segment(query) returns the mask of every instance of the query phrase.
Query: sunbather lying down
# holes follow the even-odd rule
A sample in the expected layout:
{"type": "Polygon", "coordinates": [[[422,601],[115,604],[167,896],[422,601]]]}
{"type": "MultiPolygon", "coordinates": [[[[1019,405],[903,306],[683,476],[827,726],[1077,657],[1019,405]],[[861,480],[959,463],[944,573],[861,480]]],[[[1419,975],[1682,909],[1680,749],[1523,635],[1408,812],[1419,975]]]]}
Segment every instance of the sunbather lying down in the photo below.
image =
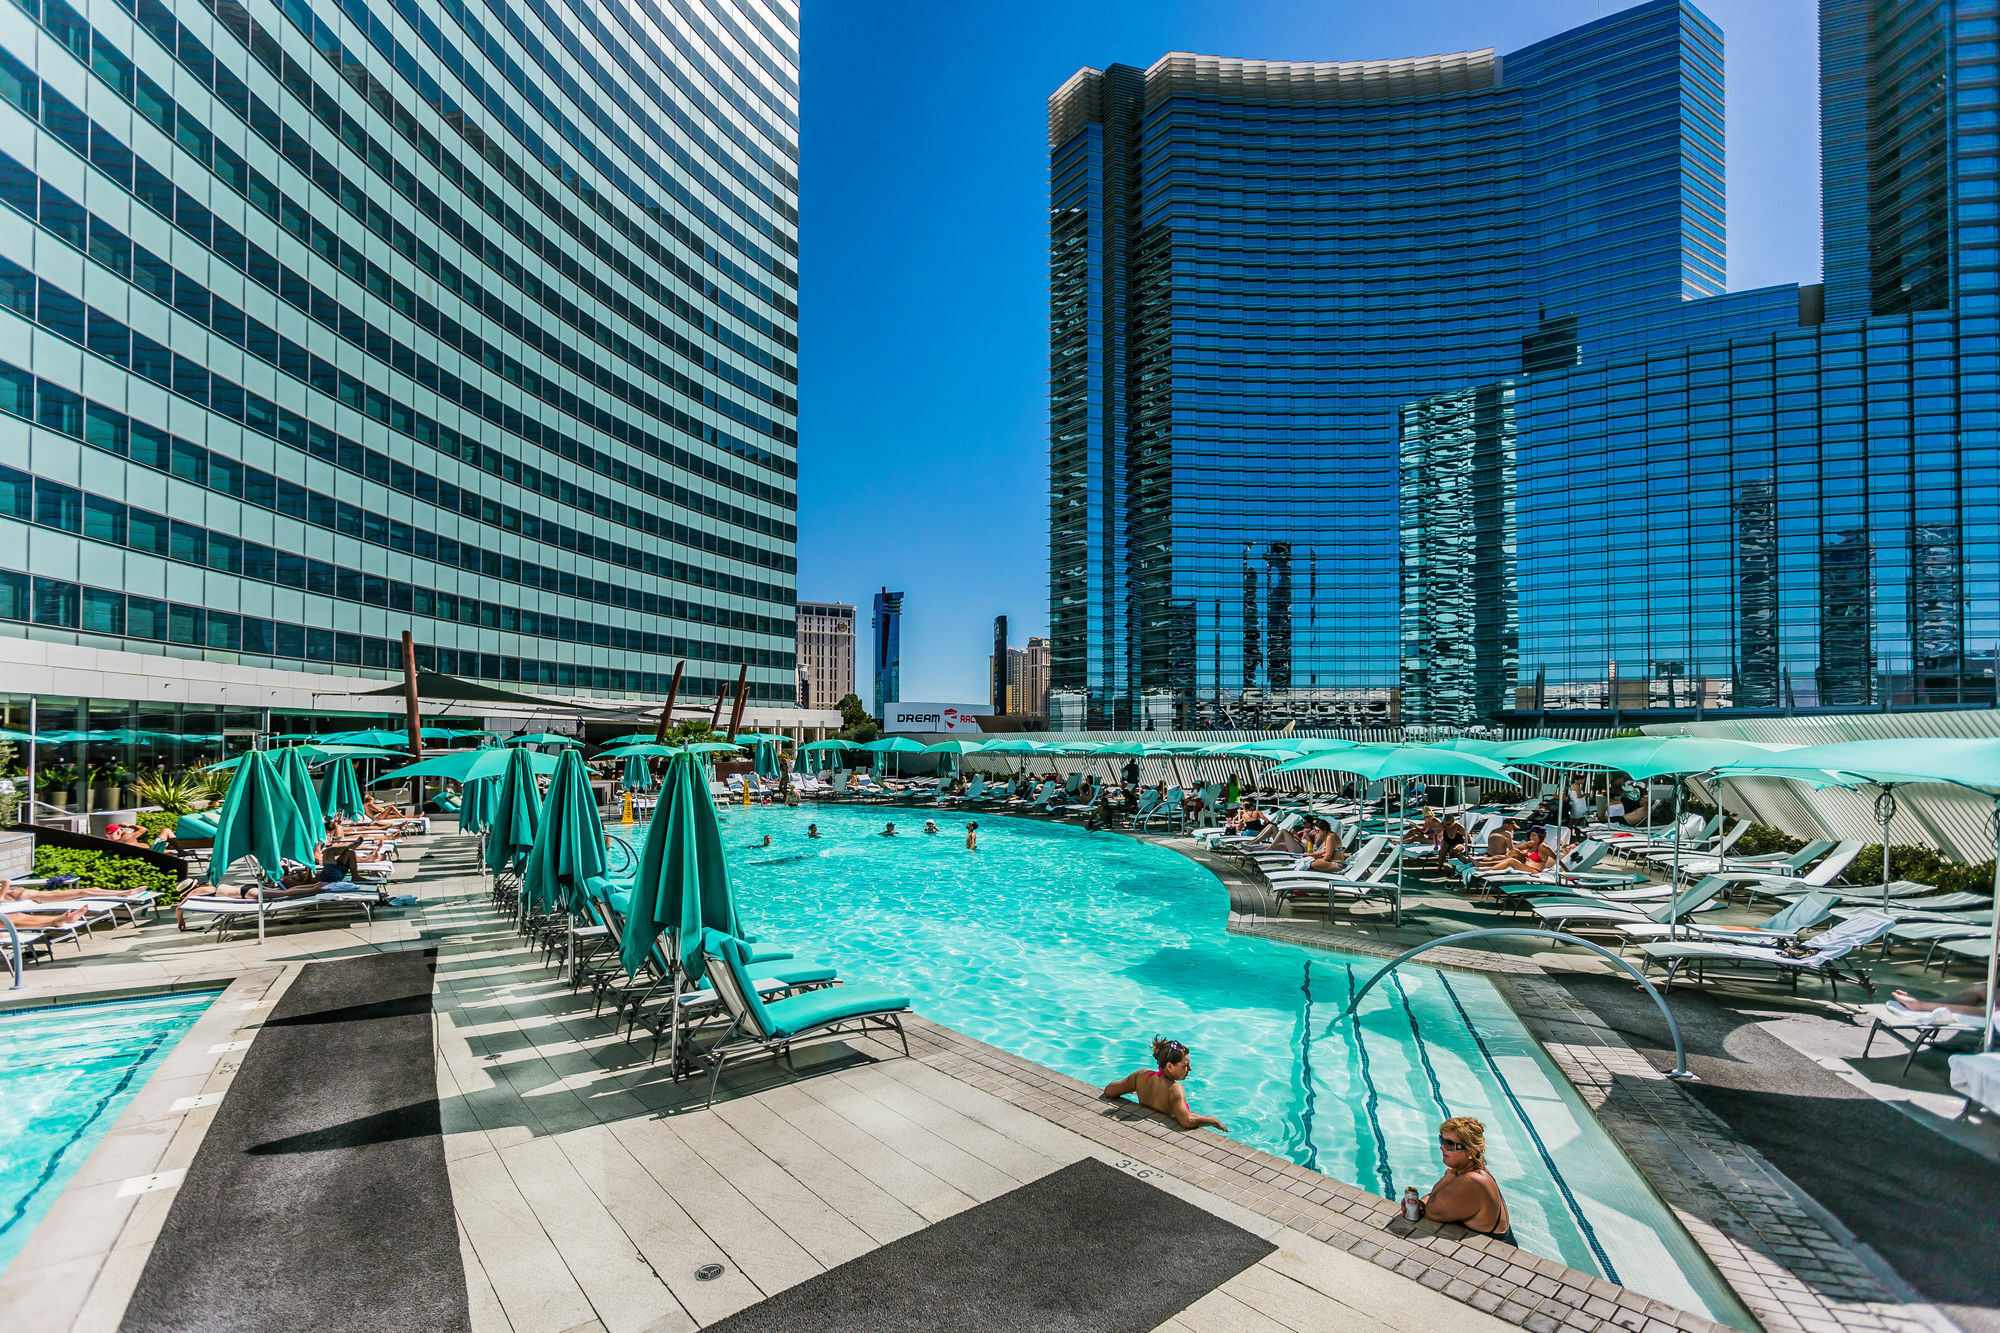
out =
{"type": "Polygon", "coordinates": [[[1927,1013],[1942,1009],[1961,1014],[1984,1015],[1987,1007],[1988,989],[1984,983],[1978,983],[1954,994],[1937,999],[1918,998],[1906,990],[1895,990],[1892,997],[1897,1004],[1912,1012],[1927,1013]]]}
{"type": "Polygon", "coordinates": [[[70,926],[81,922],[88,914],[87,909],[78,908],[65,911],[51,912],[36,912],[14,911],[5,914],[17,929],[44,929],[70,926]]]}

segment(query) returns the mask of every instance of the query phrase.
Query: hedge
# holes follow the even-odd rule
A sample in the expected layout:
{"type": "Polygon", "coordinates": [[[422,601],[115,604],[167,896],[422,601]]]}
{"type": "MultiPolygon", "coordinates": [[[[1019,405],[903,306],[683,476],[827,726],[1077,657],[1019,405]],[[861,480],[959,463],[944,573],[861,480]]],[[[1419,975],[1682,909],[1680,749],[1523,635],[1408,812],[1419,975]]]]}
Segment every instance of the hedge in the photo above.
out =
{"type": "Polygon", "coordinates": [[[170,874],[136,858],[104,852],[39,845],[36,850],[33,870],[37,876],[74,875],[79,877],[81,887],[101,890],[109,894],[126,894],[148,891],[159,893],[163,900],[170,899],[177,884],[170,874]]]}

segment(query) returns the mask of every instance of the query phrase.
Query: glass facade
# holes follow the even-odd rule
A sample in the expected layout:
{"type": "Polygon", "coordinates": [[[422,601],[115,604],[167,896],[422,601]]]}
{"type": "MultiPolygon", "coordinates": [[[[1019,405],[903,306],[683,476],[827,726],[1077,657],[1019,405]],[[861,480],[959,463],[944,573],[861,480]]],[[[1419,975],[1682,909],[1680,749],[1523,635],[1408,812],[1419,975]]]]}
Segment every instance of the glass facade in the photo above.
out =
{"type": "Polygon", "coordinates": [[[1170,55],[1147,70],[1082,71],[1051,99],[1052,724],[1114,727],[1444,722],[1527,713],[1890,706],[1992,701],[1995,632],[1992,350],[1994,39],[1986,6],[1825,0],[1827,284],[1724,294],[1723,34],[1691,5],[1659,0],[1513,52],[1308,66],[1170,55]]]}
{"type": "Polygon", "coordinates": [[[17,0],[0,13],[0,634],[298,670],[388,670],[409,627],[424,668],[568,693],[657,694],[685,658],[684,692],[718,691],[747,663],[752,699],[794,699],[797,431],[797,10],[785,0],[639,0],[606,8],[570,0],[17,0]]]}
{"type": "Polygon", "coordinates": [[[874,716],[879,719],[886,717],[886,704],[901,700],[900,679],[900,630],[904,593],[882,589],[874,598],[871,624],[873,639],[874,663],[873,690],[874,716]]]}

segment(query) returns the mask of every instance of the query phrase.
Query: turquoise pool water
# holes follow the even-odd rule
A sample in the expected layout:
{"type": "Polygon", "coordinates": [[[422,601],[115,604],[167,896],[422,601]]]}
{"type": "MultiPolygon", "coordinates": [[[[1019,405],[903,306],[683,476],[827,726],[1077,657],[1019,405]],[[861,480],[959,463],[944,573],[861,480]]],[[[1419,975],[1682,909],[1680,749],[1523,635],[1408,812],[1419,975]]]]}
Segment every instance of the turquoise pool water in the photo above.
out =
{"type": "Polygon", "coordinates": [[[1204,869],[1169,849],[1068,827],[972,812],[941,819],[943,835],[921,834],[926,811],[823,806],[730,808],[722,828],[745,924],[761,936],[837,966],[843,978],[880,982],[908,993],[920,1014],[1086,1082],[1104,1084],[1145,1065],[1153,1033],[1178,1037],[1193,1049],[1190,1104],[1225,1121],[1232,1137],[1391,1198],[1411,1184],[1426,1193],[1442,1174],[1435,1131],[1447,1114],[1473,1114],[1486,1123],[1489,1165],[1504,1187],[1517,1236],[1527,1249],[1739,1327],[1755,1327],[1726,1286],[1491,985],[1481,976],[1408,964],[1365,997],[1357,1025],[1337,1021],[1350,996],[1382,962],[1227,934],[1227,891],[1204,869]],[[964,850],[963,823],[979,820],[980,850],[964,850]],[[892,817],[902,836],[877,836],[892,817]]]}
{"type": "Polygon", "coordinates": [[[125,1000],[0,1011],[0,1141],[7,1149],[0,1157],[0,1273],[4,1273],[36,1225],[157,1066],[220,992],[202,991],[125,1000]]]}

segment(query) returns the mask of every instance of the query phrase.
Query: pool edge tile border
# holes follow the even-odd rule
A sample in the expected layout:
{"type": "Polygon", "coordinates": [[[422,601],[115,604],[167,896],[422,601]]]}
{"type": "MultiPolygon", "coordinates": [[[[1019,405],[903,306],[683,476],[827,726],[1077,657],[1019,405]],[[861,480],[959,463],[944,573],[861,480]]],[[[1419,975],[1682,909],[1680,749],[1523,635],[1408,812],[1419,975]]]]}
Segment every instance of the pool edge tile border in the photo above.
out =
{"type": "MultiPolygon", "coordinates": [[[[1834,1236],[1818,1207],[1792,1182],[1550,977],[1548,971],[1528,958],[1445,947],[1425,953],[1425,964],[1486,975],[1645,1180],[1676,1217],[1737,1297],[1768,1330],[1789,1330],[1833,1326],[1858,1332],[1940,1333],[1957,1328],[1937,1307],[1920,1301],[1891,1273],[1856,1257],[1851,1239],[1834,1236]]],[[[1391,958],[1405,951],[1313,922],[1294,922],[1230,911],[1229,932],[1328,951],[1391,958]]]]}
{"type": "Polygon", "coordinates": [[[191,1162],[215,1113],[214,1103],[176,1110],[175,1087],[198,1080],[203,1097],[225,1094],[240,1063],[240,1051],[216,1053],[210,1047],[232,1044],[240,1032],[253,1036],[274,1003],[302,969],[296,962],[123,988],[90,987],[67,992],[40,992],[31,1000],[0,1008],[15,1011],[209,990],[220,992],[153,1072],[65,1186],[0,1279],[0,1327],[117,1328],[179,1188],[175,1187],[121,1193],[132,1180],[179,1173],[191,1162]],[[147,1132],[160,1140],[152,1159],[112,1180],[92,1180],[92,1164],[115,1146],[147,1132]],[[77,1215],[53,1230],[46,1225],[67,1203],[77,1215]]]}

